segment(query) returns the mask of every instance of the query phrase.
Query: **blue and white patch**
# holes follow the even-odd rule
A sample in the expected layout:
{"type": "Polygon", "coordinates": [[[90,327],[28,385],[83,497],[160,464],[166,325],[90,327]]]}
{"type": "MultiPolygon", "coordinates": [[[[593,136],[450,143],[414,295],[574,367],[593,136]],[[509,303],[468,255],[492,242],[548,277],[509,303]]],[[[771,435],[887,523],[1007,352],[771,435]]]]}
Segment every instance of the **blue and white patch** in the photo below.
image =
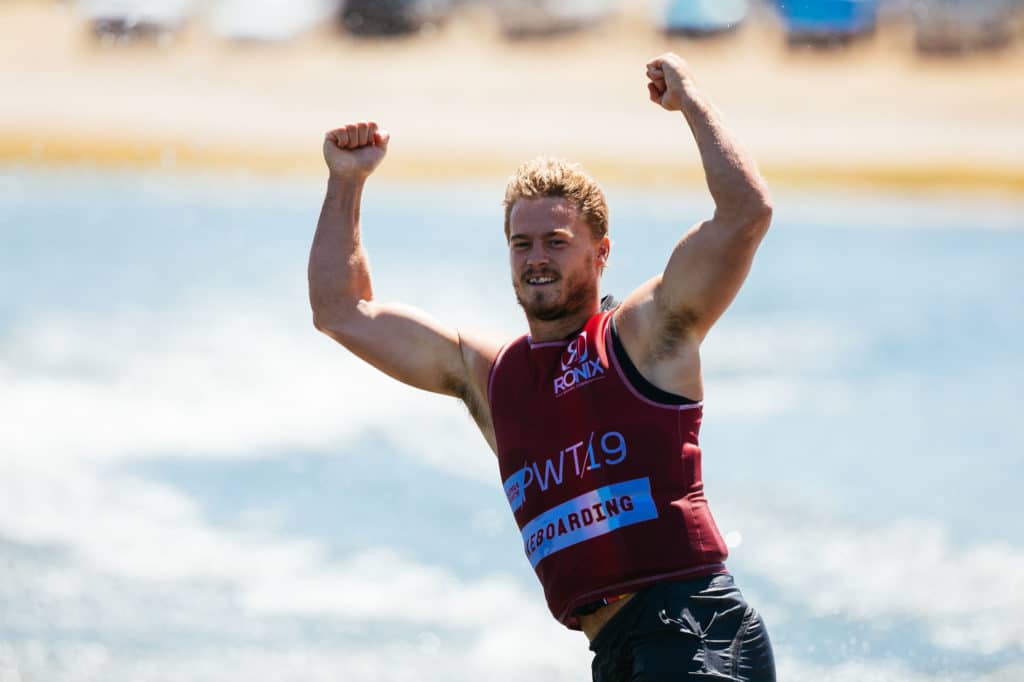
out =
{"type": "Polygon", "coordinates": [[[528,473],[532,473],[530,468],[525,466],[507,478],[504,483],[504,489],[513,513],[521,507],[525,500],[525,488],[527,484],[526,477],[528,473]]]}
{"type": "Polygon", "coordinates": [[[658,514],[650,489],[649,478],[640,478],[606,486],[580,495],[542,513],[528,523],[521,531],[526,555],[534,567],[544,558],[558,551],[627,526],[657,518],[658,514]]]}

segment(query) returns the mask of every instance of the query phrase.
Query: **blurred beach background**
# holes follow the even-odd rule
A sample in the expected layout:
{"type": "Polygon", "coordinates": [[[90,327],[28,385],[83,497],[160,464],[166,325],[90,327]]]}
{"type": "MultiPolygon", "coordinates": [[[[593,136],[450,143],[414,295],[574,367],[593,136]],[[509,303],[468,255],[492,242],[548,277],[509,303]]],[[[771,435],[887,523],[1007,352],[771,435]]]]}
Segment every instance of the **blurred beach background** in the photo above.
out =
{"type": "Polygon", "coordinates": [[[586,641],[550,619],[502,492],[494,459],[457,402],[404,388],[361,363],[311,327],[304,269],[326,179],[320,152],[323,131],[349,120],[376,120],[393,134],[389,155],[365,192],[363,222],[378,298],[415,304],[451,324],[517,335],[526,328],[510,289],[500,203],[506,178],[518,163],[540,153],[576,158],[607,187],[614,247],[603,287],[619,297],[660,269],[679,234],[713,210],[685,122],[647,102],[643,65],[667,49],[684,56],[734,132],[756,157],[773,190],[776,217],[745,288],[705,344],[704,474],[710,502],[731,549],[730,570],[770,625],[781,679],[790,682],[1017,682],[1024,678],[1024,436],[1020,428],[1024,369],[1024,6],[1012,0],[806,0],[790,2],[488,1],[1,0],[0,5],[0,678],[0,682],[350,680],[432,682],[590,679],[586,641]]]}

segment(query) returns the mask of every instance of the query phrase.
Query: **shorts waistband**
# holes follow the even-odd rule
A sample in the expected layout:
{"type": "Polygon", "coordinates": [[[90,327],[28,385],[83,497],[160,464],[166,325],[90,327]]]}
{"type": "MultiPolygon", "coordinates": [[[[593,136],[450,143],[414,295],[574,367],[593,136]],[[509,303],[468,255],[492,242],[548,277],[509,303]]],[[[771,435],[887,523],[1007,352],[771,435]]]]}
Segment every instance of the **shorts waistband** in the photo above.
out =
{"type": "Polygon", "coordinates": [[[608,596],[582,605],[573,611],[574,616],[579,616],[590,615],[596,612],[605,606],[619,601],[635,594],[630,592],[617,595],[608,596]]]}
{"type": "Polygon", "coordinates": [[[710,588],[736,588],[733,576],[725,571],[705,576],[660,582],[638,590],[626,605],[608,620],[590,643],[590,649],[595,652],[608,646],[610,642],[619,638],[625,632],[620,632],[624,628],[628,631],[639,614],[647,610],[652,600],[656,602],[662,600],[658,595],[677,594],[685,599],[710,588]]]}

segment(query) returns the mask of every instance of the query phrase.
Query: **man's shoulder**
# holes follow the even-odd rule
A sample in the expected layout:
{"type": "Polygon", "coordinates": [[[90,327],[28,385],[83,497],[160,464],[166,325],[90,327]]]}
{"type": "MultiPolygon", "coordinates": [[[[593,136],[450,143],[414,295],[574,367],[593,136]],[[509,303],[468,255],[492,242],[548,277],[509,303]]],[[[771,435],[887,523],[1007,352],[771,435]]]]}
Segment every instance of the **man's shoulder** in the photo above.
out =
{"type": "Polygon", "coordinates": [[[507,348],[519,340],[491,332],[474,329],[459,329],[458,333],[460,346],[464,362],[468,371],[470,380],[481,395],[486,396],[490,376],[492,369],[500,355],[504,353],[507,348]]]}
{"type": "Polygon", "coordinates": [[[658,300],[658,278],[654,278],[633,292],[614,313],[615,330],[622,348],[640,374],[657,387],[670,392],[691,397],[702,395],[703,389],[700,373],[700,354],[701,340],[695,332],[694,320],[682,312],[667,310],[658,300]]]}

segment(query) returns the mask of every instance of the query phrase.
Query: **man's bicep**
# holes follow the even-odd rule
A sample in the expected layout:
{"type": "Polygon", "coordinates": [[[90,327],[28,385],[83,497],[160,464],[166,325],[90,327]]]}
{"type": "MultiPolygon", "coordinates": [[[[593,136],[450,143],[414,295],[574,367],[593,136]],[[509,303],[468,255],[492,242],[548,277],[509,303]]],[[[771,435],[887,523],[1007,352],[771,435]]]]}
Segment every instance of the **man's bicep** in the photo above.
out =
{"type": "Polygon", "coordinates": [[[373,301],[361,301],[355,310],[343,319],[320,329],[326,334],[336,340],[354,354],[383,372],[404,383],[424,390],[450,395],[459,395],[469,378],[456,330],[446,326],[416,308],[395,304],[384,304],[373,301]]]}
{"type": "Polygon", "coordinates": [[[699,224],[690,230],[675,247],[656,291],[657,306],[662,313],[692,320],[696,334],[702,338],[733,301],[749,273],[753,258],[764,232],[756,228],[742,229],[718,224],[714,219],[699,224]]]}

